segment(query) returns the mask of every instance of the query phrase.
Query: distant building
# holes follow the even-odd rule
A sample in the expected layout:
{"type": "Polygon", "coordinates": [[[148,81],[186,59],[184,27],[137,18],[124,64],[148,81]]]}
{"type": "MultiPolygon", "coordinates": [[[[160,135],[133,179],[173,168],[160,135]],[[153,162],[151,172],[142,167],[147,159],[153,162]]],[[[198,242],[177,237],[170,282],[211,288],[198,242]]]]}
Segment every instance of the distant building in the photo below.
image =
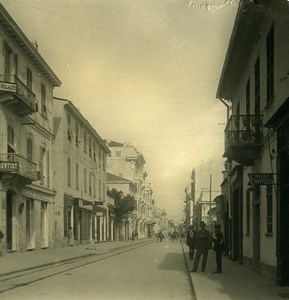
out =
{"type": "Polygon", "coordinates": [[[4,234],[2,241],[3,251],[18,251],[45,248],[53,246],[53,237],[51,216],[53,212],[53,204],[56,192],[54,188],[54,172],[52,160],[53,134],[52,98],[54,88],[60,86],[61,82],[40,54],[35,43],[30,42],[22,31],[0,3],[0,135],[0,227],[4,234]]]}
{"type": "Polygon", "coordinates": [[[106,142],[112,154],[107,158],[107,168],[108,172],[115,175],[128,180],[134,184],[135,188],[134,196],[136,201],[137,206],[136,210],[132,214],[132,229],[138,233],[138,237],[148,237],[153,223],[151,216],[152,204],[152,190],[150,184],[146,182],[147,173],[144,166],[146,162],[142,154],[133,146],[129,144],[107,140],[106,142]]]}

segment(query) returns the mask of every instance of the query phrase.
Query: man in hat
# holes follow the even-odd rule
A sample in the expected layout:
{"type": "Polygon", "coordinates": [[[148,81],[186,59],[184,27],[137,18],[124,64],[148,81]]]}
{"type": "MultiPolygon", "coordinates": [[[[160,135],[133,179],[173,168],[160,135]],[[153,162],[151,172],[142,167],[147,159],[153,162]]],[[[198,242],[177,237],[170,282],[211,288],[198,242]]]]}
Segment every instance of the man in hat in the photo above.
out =
{"type": "Polygon", "coordinates": [[[200,259],[201,255],[202,257],[202,264],[201,271],[205,273],[206,264],[207,262],[208,252],[211,246],[211,235],[209,231],[205,229],[206,225],[203,221],[200,224],[200,230],[196,232],[195,245],[196,250],[196,254],[194,263],[193,268],[190,272],[197,272],[198,266],[200,259]]]}
{"type": "Polygon", "coordinates": [[[224,250],[224,240],[223,235],[221,231],[221,225],[219,224],[215,224],[215,233],[213,237],[214,249],[216,254],[216,258],[217,270],[213,272],[216,273],[222,273],[222,254],[224,250]]]}

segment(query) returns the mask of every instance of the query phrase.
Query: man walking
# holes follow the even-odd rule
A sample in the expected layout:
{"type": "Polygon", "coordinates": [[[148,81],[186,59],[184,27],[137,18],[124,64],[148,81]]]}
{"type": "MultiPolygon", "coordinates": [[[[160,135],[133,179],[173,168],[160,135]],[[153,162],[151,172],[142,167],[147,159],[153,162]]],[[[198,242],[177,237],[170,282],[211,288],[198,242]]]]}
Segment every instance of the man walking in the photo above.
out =
{"type": "Polygon", "coordinates": [[[205,273],[206,264],[207,262],[208,252],[211,245],[211,236],[209,231],[205,229],[206,225],[203,221],[200,224],[200,230],[196,232],[195,246],[196,250],[196,255],[194,263],[193,268],[190,272],[197,272],[198,266],[200,259],[201,255],[202,257],[202,264],[201,271],[205,273]]]}
{"type": "Polygon", "coordinates": [[[215,227],[215,233],[213,237],[214,249],[216,254],[216,258],[217,270],[212,273],[222,273],[222,255],[224,248],[224,240],[223,235],[221,231],[221,226],[220,224],[216,224],[215,227]]]}

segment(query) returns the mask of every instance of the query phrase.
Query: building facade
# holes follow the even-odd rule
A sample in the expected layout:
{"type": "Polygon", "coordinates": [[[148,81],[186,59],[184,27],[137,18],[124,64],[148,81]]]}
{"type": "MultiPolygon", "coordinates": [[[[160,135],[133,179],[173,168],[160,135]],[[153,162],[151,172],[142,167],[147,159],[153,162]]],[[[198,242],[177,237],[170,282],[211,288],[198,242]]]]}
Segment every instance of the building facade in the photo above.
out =
{"type": "Polygon", "coordinates": [[[107,156],[110,152],[105,143],[95,130],[74,105],[71,101],[64,99],[54,97],[53,107],[54,125],[54,138],[55,188],[57,191],[53,214],[55,240],[57,244],[67,245],[72,238],[75,244],[87,244],[89,237],[93,238],[97,242],[106,241],[108,235],[112,235],[107,230],[109,224],[107,206],[106,200],[107,196],[106,177],[106,162],[107,156]]]}
{"type": "Polygon", "coordinates": [[[50,229],[52,224],[52,205],[55,195],[53,177],[52,150],[53,128],[52,108],[53,90],[61,85],[60,80],[45,61],[38,51],[37,42],[31,43],[1,4],[0,6],[0,142],[0,228],[5,233],[2,242],[3,251],[18,251],[45,248],[53,246],[53,234],[50,229]]]}
{"type": "Polygon", "coordinates": [[[134,198],[135,198],[137,206],[131,217],[133,221],[133,227],[139,238],[148,237],[153,221],[151,217],[152,203],[152,193],[151,185],[146,182],[147,173],[144,168],[145,160],[142,154],[137,151],[135,147],[129,144],[112,141],[107,140],[107,145],[111,151],[111,154],[107,161],[107,169],[110,173],[121,177],[131,181],[135,186],[134,198]]]}
{"type": "Polygon", "coordinates": [[[229,245],[232,259],[242,263],[250,261],[256,269],[271,277],[276,278],[276,282],[281,285],[289,285],[289,237],[289,205],[288,198],[289,194],[288,183],[289,165],[288,154],[288,117],[289,101],[288,76],[289,62],[288,58],[289,46],[288,38],[289,6],[288,1],[284,0],[266,1],[268,0],[248,1],[239,1],[239,6],[227,53],[216,97],[223,102],[231,113],[225,131],[225,151],[224,155],[227,159],[226,177],[222,184],[224,199],[226,229],[229,236],[229,245]]]}

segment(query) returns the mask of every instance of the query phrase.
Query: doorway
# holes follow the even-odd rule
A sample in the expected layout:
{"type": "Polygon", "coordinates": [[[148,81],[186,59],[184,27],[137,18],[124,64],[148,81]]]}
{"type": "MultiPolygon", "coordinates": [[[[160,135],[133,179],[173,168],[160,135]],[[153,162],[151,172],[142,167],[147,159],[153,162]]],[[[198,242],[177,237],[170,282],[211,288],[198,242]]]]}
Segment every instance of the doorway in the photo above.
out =
{"type": "Polygon", "coordinates": [[[16,237],[15,220],[16,216],[15,211],[15,206],[14,193],[10,190],[8,190],[6,196],[6,235],[7,251],[17,250],[16,249],[16,237]]]}
{"type": "Polygon", "coordinates": [[[260,268],[260,204],[258,203],[253,206],[253,261],[254,269],[258,270],[259,272],[260,268]]]}

